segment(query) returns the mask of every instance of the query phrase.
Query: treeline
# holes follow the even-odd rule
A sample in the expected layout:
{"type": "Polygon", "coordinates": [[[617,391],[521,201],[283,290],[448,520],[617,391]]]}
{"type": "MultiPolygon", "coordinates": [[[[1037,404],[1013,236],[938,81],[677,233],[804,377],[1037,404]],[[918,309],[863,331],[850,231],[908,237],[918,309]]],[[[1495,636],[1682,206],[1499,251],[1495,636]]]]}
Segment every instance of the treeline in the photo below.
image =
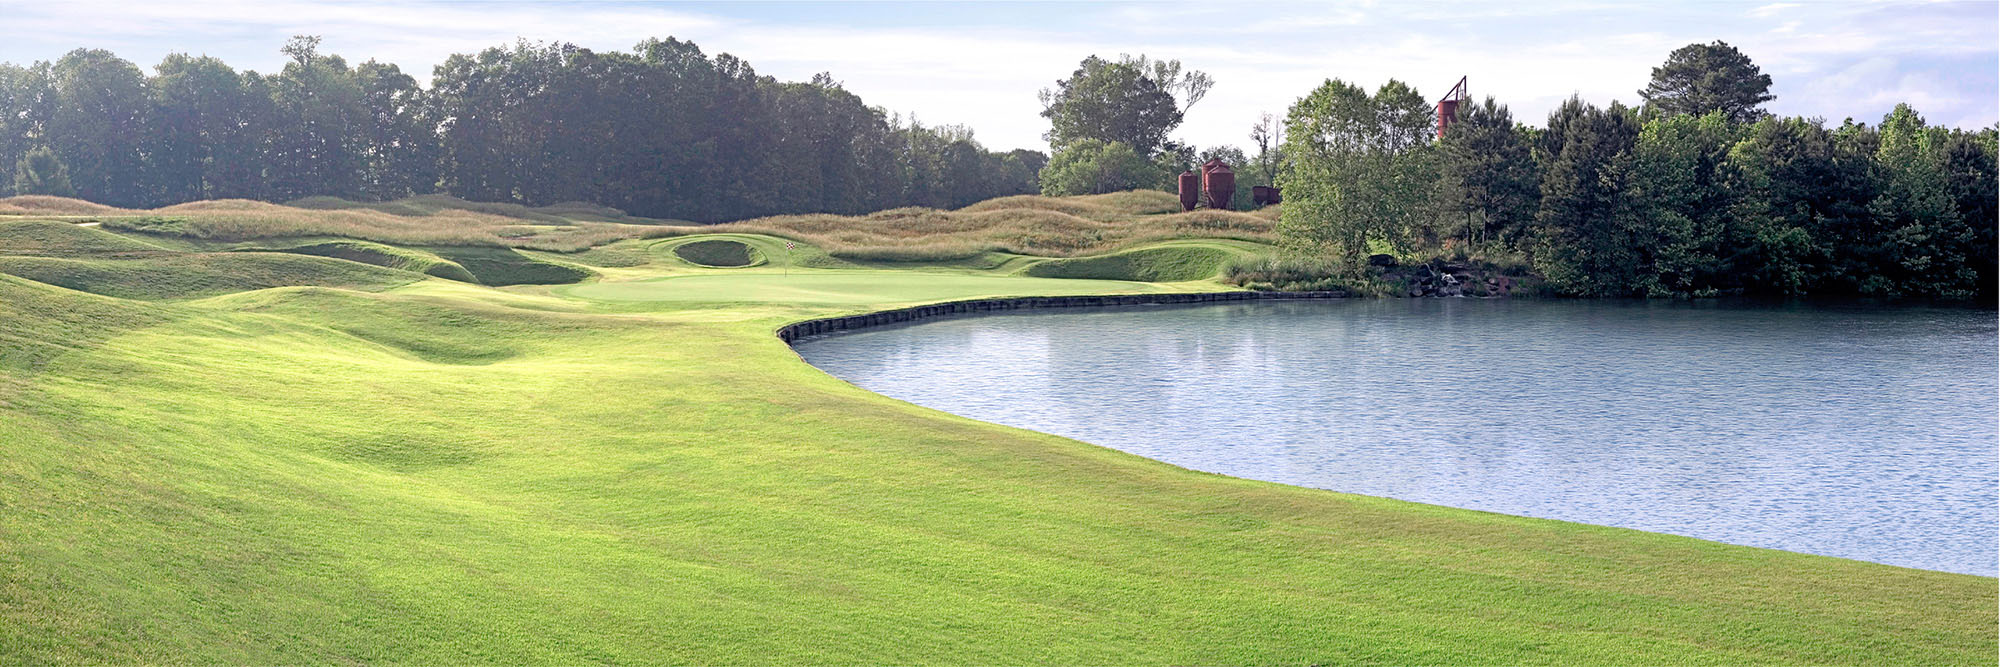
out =
{"type": "Polygon", "coordinates": [[[1554,111],[1541,129],[1522,125],[1492,99],[1462,105],[1442,139],[1435,139],[1435,107],[1411,87],[1393,80],[1373,93],[1333,79],[1293,105],[1286,120],[1279,179],[1286,202],[1279,231],[1295,252],[1330,259],[1350,275],[1361,276],[1374,252],[1413,258],[1480,258],[1528,266],[1562,294],[1684,296],[1742,293],[1968,297],[1993,295],[1996,276],[1996,131],[1930,127],[1916,111],[1901,104],[1878,125],[1771,116],[1762,110],[1771,80],[1735,48],[1720,42],[1678,49],[1654,74],[1639,108],[1599,107],[1573,98],[1554,111]]]}
{"type": "Polygon", "coordinates": [[[987,152],[963,126],[929,127],[870,106],[824,73],[807,82],[779,82],[729,54],[709,56],[689,41],[648,39],[630,53],[600,53],[566,44],[528,44],[455,55],[436,68],[428,88],[393,64],[370,61],[351,66],[341,56],[319,53],[317,37],[299,37],[282,48],[289,61],[274,75],[235,70],[216,58],[171,54],[148,73],[107,51],[77,49],[52,63],[0,64],[0,194],[64,194],[116,206],[151,207],[201,199],[238,198],[283,201],[318,195],[373,201],[441,191],[471,200],[544,205],[576,200],[618,207],[637,215],[716,221],[795,212],[861,213],[901,206],[956,207],[996,196],[1035,192],[1046,156],[1036,151],[987,152]]]}

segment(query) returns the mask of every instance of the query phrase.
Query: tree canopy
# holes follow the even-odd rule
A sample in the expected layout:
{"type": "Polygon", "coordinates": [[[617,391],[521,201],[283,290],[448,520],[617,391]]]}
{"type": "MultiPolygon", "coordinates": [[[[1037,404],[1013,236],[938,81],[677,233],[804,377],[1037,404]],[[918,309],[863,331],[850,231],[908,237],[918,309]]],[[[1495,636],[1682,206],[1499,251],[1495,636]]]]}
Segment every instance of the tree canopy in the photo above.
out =
{"type": "Polygon", "coordinates": [[[1768,92],[1773,82],[1749,57],[1731,45],[1719,40],[1709,44],[1691,44],[1673,51],[1664,64],[1653,69],[1651,81],[1639,93],[1646,104],[1665,115],[1702,115],[1720,111],[1732,123],[1750,123],[1765,115],[1760,105],[1776,98],[1768,92]]]}
{"type": "MultiPolygon", "coordinates": [[[[586,200],[648,216],[715,221],[800,212],[858,213],[910,205],[948,207],[1040,189],[1036,173],[1048,159],[1037,151],[989,152],[963,127],[933,126],[868,105],[826,73],[805,82],[780,82],[727,54],[705,55],[694,43],[647,39],[630,52],[599,53],[569,44],[527,43],[453,55],[434,69],[428,88],[392,63],[351,61],[322,51],[319,39],[302,35],[282,47],[287,62],[274,74],[238,71],[216,58],[171,54],[150,74],[106,51],[80,49],[52,62],[0,66],[0,195],[16,182],[41,183],[42,171],[17,179],[29,151],[47,145],[55,161],[35,160],[36,169],[64,165],[77,196],[118,206],[155,206],[221,196],[285,201],[319,194],[373,201],[439,191],[472,200],[542,205],[586,200]]],[[[1185,91],[1194,77],[1149,61],[1148,77],[1185,91]]]]}
{"type": "Polygon", "coordinates": [[[1059,80],[1054,88],[1041,90],[1042,113],[1053,125],[1046,137],[1055,151],[1062,151],[1081,139],[1124,143],[1148,159],[1169,148],[1168,135],[1181,124],[1186,111],[1206,95],[1213,82],[1210,76],[1197,70],[1185,70],[1178,60],[1152,60],[1143,55],[1137,57],[1123,56],[1114,62],[1093,55],[1085,59],[1069,78],[1059,80]]]}
{"type": "Polygon", "coordinates": [[[1374,92],[1333,79],[1298,100],[1286,118],[1283,156],[1291,167],[1278,178],[1286,201],[1278,231],[1292,252],[1326,260],[1353,279],[1365,275],[1364,254],[1388,251],[1407,261],[1493,259],[1541,277],[1553,293],[1594,296],[1700,296],[1735,293],[1991,298],[1995,290],[2000,126],[1971,131],[1931,126],[1911,107],[1901,104],[1874,126],[1850,120],[1833,127],[1818,119],[1769,117],[1760,108],[1770,82],[1732,48],[1719,43],[1681,48],[1656,74],[1644,112],[1613,103],[1604,108],[1573,97],[1552,111],[1541,128],[1523,126],[1496,100],[1463,104],[1442,139],[1428,135],[1423,100],[1394,80],[1374,92]]]}

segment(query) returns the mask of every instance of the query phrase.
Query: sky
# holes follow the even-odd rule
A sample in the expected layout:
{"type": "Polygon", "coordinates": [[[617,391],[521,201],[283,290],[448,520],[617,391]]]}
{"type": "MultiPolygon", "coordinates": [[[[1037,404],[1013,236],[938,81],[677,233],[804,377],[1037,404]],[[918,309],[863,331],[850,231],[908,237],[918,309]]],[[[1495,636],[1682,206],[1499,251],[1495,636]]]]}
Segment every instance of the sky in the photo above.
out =
{"type": "Polygon", "coordinates": [[[172,51],[216,56],[241,69],[271,72],[282,65],[279,48],[291,34],[320,34],[322,52],[395,63],[422,80],[450,54],[527,41],[569,42],[598,51],[627,51],[644,38],[673,36],[698,43],[708,54],[731,53],[780,80],[803,80],[825,70],[866,101],[929,123],[968,125],[989,149],[1046,148],[1037,91],[1065,78],[1085,56],[1129,54],[1175,59],[1215,77],[1214,89],[1190,110],[1175,138],[1201,147],[1248,144],[1248,129],[1264,111],[1278,115],[1329,77],[1374,88],[1394,77],[1436,100],[1464,75],[1474,98],[1493,96],[1526,122],[1540,126],[1550,110],[1573,93],[1601,106],[1615,100],[1630,104],[1668,52],[1690,43],[1723,40],[1741,49],[1773,78],[1773,113],[1876,122],[1899,102],[1909,102],[1932,123],[1976,129],[2000,121],[2000,2],[1622,2],[1549,0],[1533,2],[1093,3],[1049,2],[957,3],[929,2],[306,2],[294,0],[130,2],[0,0],[0,63],[52,60],[77,47],[106,48],[148,69],[172,51]]]}

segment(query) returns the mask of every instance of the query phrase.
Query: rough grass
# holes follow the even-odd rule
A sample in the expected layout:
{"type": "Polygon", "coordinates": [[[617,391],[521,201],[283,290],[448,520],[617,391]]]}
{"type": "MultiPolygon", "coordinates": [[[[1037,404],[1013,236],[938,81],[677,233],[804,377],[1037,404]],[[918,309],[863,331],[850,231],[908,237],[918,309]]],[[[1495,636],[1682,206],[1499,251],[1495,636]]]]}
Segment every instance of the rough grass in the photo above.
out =
{"type": "Polygon", "coordinates": [[[918,208],[893,209],[864,216],[808,215],[777,216],[712,226],[684,225],[631,217],[613,209],[572,203],[534,209],[513,204],[476,203],[435,195],[378,203],[360,203],[324,197],[309,198],[282,205],[240,200],[193,202],[144,211],[124,211],[61,198],[14,198],[0,201],[28,200],[15,207],[51,215],[62,209],[99,215],[105,227],[154,235],[212,241],[243,241],[311,237],[337,237],[404,246],[488,246],[576,253],[622,240],[733,232],[777,235],[810,243],[837,259],[865,262],[928,262],[962,260],[993,252],[1056,257],[1098,254],[1147,242],[1180,238],[1224,238],[1271,242],[1277,213],[1274,207],[1250,213],[1202,210],[1182,214],[1173,195],[1156,191],[1133,191],[1077,197],[1053,198],[1029,195],[999,198],[952,211],[918,208]]]}
{"type": "Polygon", "coordinates": [[[1251,213],[1203,210],[1182,213],[1171,195],[1147,190],[1085,197],[1055,198],[1025,195],[995,199],[954,211],[919,208],[894,209],[863,216],[810,215],[769,217],[715,226],[710,231],[761,233],[800,239],[825,250],[831,257],[864,262],[930,262],[965,259],[992,252],[1058,257],[1097,254],[1154,241],[1183,238],[1223,238],[1262,242],[1274,241],[1275,212],[1251,213]],[[1158,204],[1162,196],[1173,205],[1170,209],[1158,204]]]}
{"type": "Polygon", "coordinates": [[[286,205],[246,200],[217,200],[185,203],[148,210],[117,209],[68,198],[29,196],[0,199],[0,215],[55,217],[99,221],[107,228],[155,235],[213,241],[233,241],[309,237],[338,237],[398,245],[449,245],[511,247],[564,252],[575,252],[623,239],[656,237],[686,232],[689,228],[662,227],[661,221],[631,217],[613,209],[573,203],[535,209],[512,204],[474,203],[434,194],[389,202],[367,204],[322,197],[310,198],[286,205]]]}
{"type": "Polygon", "coordinates": [[[162,247],[68,222],[49,220],[0,220],[0,255],[60,257],[139,255],[165,251],[162,247]]]}
{"type": "Polygon", "coordinates": [[[567,225],[582,221],[656,224],[661,221],[628,215],[619,209],[580,202],[566,202],[544,207],[532,207],[511,203],[475,202],[440,194],[430,194],[384,202],[357,202],[335,197],[317,196],[286,202],[289,207],[319,210],[344,210],[367,209],[405,217],[428,216],[453,211],[462,211],[487,214],[551,225],[567,225]]]}
{"type": "Polygon", "coordinates": [[[77,199],[42,195],[20,195],[0,199],[0,215],[22,215],[27,216],[38,215],[71,216],[106,215],[131,213],[131,211],[77,199]]]}
{"type": "Polygon", "coordinates": [[[724,239],[707,239],[678,244],[672,248],[672,252],[684,261],[701,266],[725,268],[746,267],[762,261],[761,254],[749,245],[739,241],[724,239]]]}
{"type": "Polygon", "coordinates": [[[1097,256],[1047,260],[1029,266],[1022,274],[1036,277],[1135,281],[1148,282],[1178,282],[1216,278],[1230,260],[1245,255],[1244,251],[1235,248],[1201,243],[1172,243],[1097,256]]]}

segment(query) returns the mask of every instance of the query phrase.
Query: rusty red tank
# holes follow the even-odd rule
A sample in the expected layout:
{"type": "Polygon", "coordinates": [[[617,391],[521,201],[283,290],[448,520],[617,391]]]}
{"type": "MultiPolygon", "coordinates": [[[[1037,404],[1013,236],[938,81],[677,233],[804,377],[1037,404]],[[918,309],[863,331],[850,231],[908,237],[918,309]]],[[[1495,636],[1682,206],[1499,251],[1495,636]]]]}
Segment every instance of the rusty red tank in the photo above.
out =
{"type": "Polygon", "coordinates": [[[1449,126],[1456,121],[1456,115],[1459,105],[1467,99],[1466,76],[1461,79],[1437,104],[1437,137],[1442,140],[1449,126]]]}
{"type": "Polygon", "coordinates": [[[1235,189],[1233,170],[1217,157],[1201,164],[1203,188],[1207,205],[1211,208],[1228,211],[1235,189]]]}
{"type": "Polygon", "coordinates": [[[1186,171],[1178,176],[1178,192],[1180,202],[1186,211],[1191,211],[1199,204],[1201,185],[1199,177],[1192,171],[1186,171]]]}

